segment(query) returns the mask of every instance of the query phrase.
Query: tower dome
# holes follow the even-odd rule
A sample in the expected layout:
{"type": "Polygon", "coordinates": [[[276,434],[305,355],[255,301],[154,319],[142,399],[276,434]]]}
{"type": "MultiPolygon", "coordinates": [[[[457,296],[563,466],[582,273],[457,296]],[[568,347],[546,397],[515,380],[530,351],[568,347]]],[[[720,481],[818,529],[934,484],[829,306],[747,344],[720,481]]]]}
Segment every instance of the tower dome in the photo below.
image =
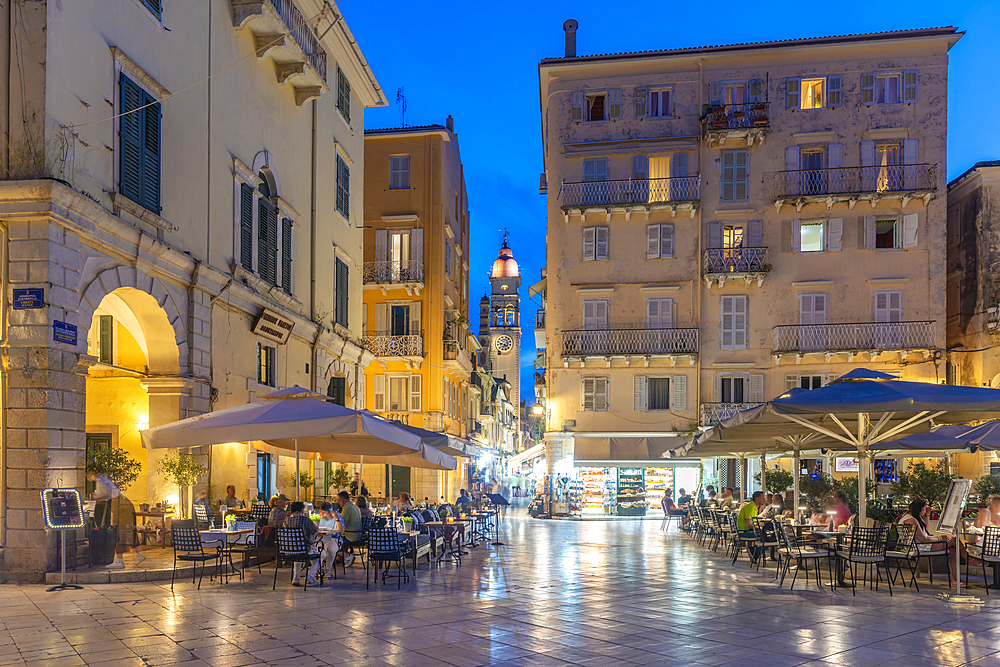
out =
{"type": "Polygon", "coordinates": [[[491,278],[519,277],[519,268],[517,262],[513,258],[511,249],[507,246],[506,239],[500,249],[498,258],[494,262],[491,273],[491,278]]]}

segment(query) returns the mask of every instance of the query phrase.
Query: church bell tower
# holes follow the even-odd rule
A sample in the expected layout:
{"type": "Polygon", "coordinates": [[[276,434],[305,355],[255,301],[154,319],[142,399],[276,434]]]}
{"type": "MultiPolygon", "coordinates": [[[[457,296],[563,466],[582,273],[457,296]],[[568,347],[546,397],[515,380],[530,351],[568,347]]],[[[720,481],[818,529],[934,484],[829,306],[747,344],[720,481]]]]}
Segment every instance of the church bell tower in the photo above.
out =
{"type": "Polygon", "coordinates": [[[515,406],[520,406],[520,358],[521,334],[519,300],[520,272],[508,243],[508,236],[505,231],[499,253],[490,272],[490,295],[481,299],[480,312],[480,343],[483,349],[488,351],[491,371],[494,377],[507,379],[511,386],[510,402],[515,406]]]}

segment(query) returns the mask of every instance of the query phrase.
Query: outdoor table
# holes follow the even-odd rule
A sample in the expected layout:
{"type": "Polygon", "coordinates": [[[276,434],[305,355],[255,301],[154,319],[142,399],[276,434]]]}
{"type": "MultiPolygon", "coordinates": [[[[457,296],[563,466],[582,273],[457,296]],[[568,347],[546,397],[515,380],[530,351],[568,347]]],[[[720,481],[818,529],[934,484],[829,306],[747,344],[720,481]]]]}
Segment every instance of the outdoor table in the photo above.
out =
{"type": "MultiPolygon", "coordinates": [[[[465,538],[466,538],[464,543],[460,542],[462,545],[472,547],[477,547],[475,528],[475,517],[467,515],[464,517],[455,517],[455,523],[468,524],[468,529],[464,531],[465,538]]],[[[463,551],[462,554],[467,554],[467,551],[463,551]]]]}
{"type": "Polygon", "coordinates": [[[441,530],[445,540],[445,548],[435,561],[439,564],[446,555],[451,556],[450,560],[461,562],[461,555],[469,552],[461,552],[461,544],[465,534],[465,524],[457,520],[453,523],[445,521],[433,522],[428,522],[424,524],[431,530],[441,530]],[[457,544],[454,538],[456,533],[458,533],[458,539],[457,544]]]}
{"type": "Polygon", "coordinates": [[[846,587],[849,584],[844,580],[845,571],[842,559],[837,556],[837,552],[842,551],[845,537],[849,536],[848,532],[843,532],[835,530],[831,531],[825,528],[814,530],[815,535],[828,539],[832,539],[835,543],[833,556],[836,563],[836,582],[830,582],[831,587],[842,586],[846,587]]]}
{"type": "MultiPolygon", "coordinates": [[[[172,511],[161,512],[151,511],[145,512],[135,512],[135,517],[143,517],[143,525],[146,525],[146,518],[156,518],[160,519],[161,527],[161,533],[162,539],[166,540],[166,518],[173,515],[172,511]]],[[[146,544],[145,531],[143,534],[143,544],[146,544]]]]}
{"type": "Polygon", "coordinates": [[[242,578],[242,573],[237,570],[232,560],[229,547],[233,544],[241,542],[247,539],[247,537],[256,531],[250,529],[228,530],[224,529],[212,529],[200,531],[202,546],[215,547],[227,557],[229,567],[232,569],[232,573],[238,573],[242,578]]]}

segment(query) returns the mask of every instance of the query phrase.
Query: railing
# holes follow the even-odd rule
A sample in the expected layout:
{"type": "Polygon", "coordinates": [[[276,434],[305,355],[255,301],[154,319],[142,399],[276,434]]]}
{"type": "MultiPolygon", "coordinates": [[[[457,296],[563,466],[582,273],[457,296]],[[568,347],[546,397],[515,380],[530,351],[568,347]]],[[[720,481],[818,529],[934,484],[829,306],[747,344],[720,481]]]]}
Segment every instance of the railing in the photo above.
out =
{"type": "Polygon", "coordinates": [[[699,175],[682,177],[647,179],[611,180],[576,183],[563,183],[562,188],[562,206],[617,205],[698,201],[700,194],[699,175]]]}
{"type": "Polygon", "coordinates": [[[534,375],[534,384],[537,386],[545,386],[546,382],[545,374],[536,372],[534,375]]]}
{"type": "Polygon", "coordinates": [[[363,266],[363,282],[367,284],[378,283],[422,283],[424,279],[424,267],[422,262],[413,260],[405,261],[387,261],[365,262],[363,266]]]}
{"type": "Polygon", "coordinates": [[[443,355],[444,360],[459,360],[459,355],[460,347],[457,341],[452,341],[446,340],[442,342],[444,346],[443,355]]]}
{"type": "Polygon", "coordinates": [[[782,325],[773,328],[774,352],[824,351],[882,350],[923,349],[935,347],[935,321],[918,321],[914,322],[829,324],[803,325],[782,325]]]}
{"type": "Polygon", "coordinates": [[[698,351],[698,329],[664,328],[666,329],[616,329],[570,330],[562,332],[563,355],[606,355],[694,353],[698,351]]]}
{"type": "Polygon", "coordinates": [[[767,262],[767,247],[742,247],[733,248],[709,249],[705,251],[704,270],[706,274],[733,273],[763,273],[769,270],[770,266],[767,262]]]}
{"type": "Polygon", "coordinates": [[[757,127],[761,128],[769,126],[768,111],[768,103],[745,103],[747,104],[708,105],[701,119],[702,124],[708,129],[740,129],[757,127]]]}
{"type": "Polygon", "coordinates": [[[480,408],[480,415],[486,416],[495,417],[497,412],[495,404],[491,403],[481,403],[480,408]]]}
{"type": "Polygon", "coordinates": [[[719,423],[736,415],[737,412],[762,405],[761,403],[742,402],[744,403],[701,403],[701,426],[711,426],[719,423]]]}
{"type": "Polygon", "coordinates": [[[386,333],[366,335],[363,339],[363,346],[377,356],[384,357],[396,357],[423,356],[423,337],[419,335],[391,335],[386,333]]]}
{"type": "Polygon", "coordinates": [[[936,164],[919,164],[912,165],[852,167],[825,169],[813,169],[778,172],[775,177],[776,196],[801,196],[835,194],[878,193],[929,190],[937,188],[936,164]]]}
{"type": "Polygon", "coordinates": [[[546,311],[543,309],[539,309],[536,313],[535,325],[534,328],[537,329],[545,329],[545,315],[546,311]]]}
{"type": "Polygon", "coordinates": [[[306,56],[311,66],[317,71],[325,82],[327,79],[327,53],[299,10],[291,0],[270,0],[278,14],[306,56]]]}

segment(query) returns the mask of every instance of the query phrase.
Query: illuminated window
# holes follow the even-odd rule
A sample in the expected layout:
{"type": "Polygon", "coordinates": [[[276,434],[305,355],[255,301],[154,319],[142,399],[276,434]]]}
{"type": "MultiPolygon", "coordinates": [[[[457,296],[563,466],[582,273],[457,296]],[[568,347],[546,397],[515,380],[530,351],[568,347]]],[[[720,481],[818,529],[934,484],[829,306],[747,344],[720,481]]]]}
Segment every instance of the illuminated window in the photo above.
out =
{"type": "Polygon", "coordinates": [[[800,252],[821,252],[825,250],[825,221],[817,221],[815,222],[802,222],[800,229],[800,252]]]}
{"type": "Polygon", "coordinates": [[[273,387],[275,386],[275,363],[276,349],[272,346],[267,345],[262,343],[258,343],[258,379],[257,377],[258,384],[273,387]]]}
{"type": "Polygon", "coordinates": [[[826,78],[819,78],[815,79],[801,79],[801,109],[819,109],[825,106],[825,97],[826,78]]]}

